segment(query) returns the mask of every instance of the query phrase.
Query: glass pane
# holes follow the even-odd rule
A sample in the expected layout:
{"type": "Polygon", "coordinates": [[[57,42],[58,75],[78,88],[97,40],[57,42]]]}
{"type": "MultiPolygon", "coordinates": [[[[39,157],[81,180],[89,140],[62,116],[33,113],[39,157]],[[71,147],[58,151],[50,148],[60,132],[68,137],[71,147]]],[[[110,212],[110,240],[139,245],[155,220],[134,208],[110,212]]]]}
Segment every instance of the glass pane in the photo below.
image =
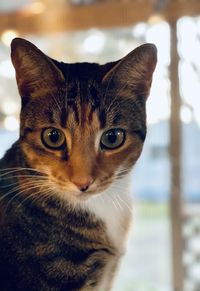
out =
{"type": "Polygon", "coordinates": [[[200,285],[199,273],[200,267],[200,246],[199,242],[200,232],[199,224],[200,220],[200,181],[199,177],[200,171],[200,100],[199,96],[200,88],[200,17],[193,18],[185,17],[178,22],[179,52],[181,60],[179,73],[180,77],[181,98],[182,104],[181,110],[182,132],[182,181],[185,216],[183,229],[183,233],[185,244],[184,256],[185,274],[185,291],[200,290],[200,285]]]}

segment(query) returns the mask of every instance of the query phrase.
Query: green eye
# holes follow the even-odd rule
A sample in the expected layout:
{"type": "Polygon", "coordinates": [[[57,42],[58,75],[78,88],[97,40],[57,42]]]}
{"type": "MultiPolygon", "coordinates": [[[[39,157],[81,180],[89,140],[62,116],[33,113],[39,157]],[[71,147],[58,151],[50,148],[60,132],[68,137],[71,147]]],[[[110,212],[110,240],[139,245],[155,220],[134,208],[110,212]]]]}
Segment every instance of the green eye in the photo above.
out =
{"type": "Polygon", "coordinates": [[[110,150],[115,149],[123,145],[125,141],[126,137],[125,132],[126,131],[120,128],[113,128],[103,133],[101,137],[100,144],[102,149],[106,149],[110,150]]]}
{"type": "Polygon", "coordinates": [[[48,128],[43,130],[41,135],[41,139],[44,145],[48,148],[57,150],[61,148],[65,143],[66,142],[64,133],[60,130],[56,128],[48,128]]]}

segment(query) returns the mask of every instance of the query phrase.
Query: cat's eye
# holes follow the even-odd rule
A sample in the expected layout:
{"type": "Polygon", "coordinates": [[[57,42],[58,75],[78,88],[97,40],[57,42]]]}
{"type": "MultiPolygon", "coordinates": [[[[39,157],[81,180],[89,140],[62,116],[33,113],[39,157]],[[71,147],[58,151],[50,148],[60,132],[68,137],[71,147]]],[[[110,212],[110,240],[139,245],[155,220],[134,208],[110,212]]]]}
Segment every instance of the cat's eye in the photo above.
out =
{"type": "Polygon", "coordinates": [[[120,128],[115,128],[108,130],[103,133],[101,137],[100,144],[102,149],[106,149],[110,150],[115,149],[123,145],[125,141],[126,137],[125,130],[120,128]]]}
{"type": "Polygon", "coordinates": [[[62,147],[65,143],[66,142],[64,133],[59,129],[55,128],[47,128],[43,130],[41,135],[41,139],[44,145],[48,148],[57,150],[62,148],[62,147]]]}

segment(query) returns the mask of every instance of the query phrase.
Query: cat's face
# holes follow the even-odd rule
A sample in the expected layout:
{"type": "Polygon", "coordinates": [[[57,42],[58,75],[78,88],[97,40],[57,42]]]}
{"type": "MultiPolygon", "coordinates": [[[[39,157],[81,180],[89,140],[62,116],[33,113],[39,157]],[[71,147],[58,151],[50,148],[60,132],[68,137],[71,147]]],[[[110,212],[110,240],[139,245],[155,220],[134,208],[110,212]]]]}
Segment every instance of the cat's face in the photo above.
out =
{"type": "Polygon", "coordinates": [[[22,39],[15,39],[12,43],[12,60],[16,71],[16,75],[19,91],[22,98],[22,103],[20,133],[20,146],[28,166],[44,173],[47,183],[51,188],[64,195],[69,199],[82,200],[87,198],[106,189],[117,179],[129,172],[141,153],[146,131],[145,101],[149,93],[153,73],[156,63],[156,51],[153,45],[145,45],[137,49],[120,61],[100,66],[96,64],[65,64],[56,62],[47,57],[32,44],[22,39]]]}

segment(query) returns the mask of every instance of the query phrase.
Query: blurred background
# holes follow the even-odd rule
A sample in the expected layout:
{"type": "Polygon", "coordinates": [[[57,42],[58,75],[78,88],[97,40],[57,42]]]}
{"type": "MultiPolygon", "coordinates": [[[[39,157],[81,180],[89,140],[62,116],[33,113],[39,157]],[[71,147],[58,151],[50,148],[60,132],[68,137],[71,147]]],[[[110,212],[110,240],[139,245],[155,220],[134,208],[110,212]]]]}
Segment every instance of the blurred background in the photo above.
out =
{"type": "Polygon", "coordinates": [[[147,103],[148,133],[143,153],[132,174],[132,192],[134,203],[134,220],[127,252],[114,287],[114,291],[200,291],[200,285],[200,0],[193,0],[92,0],[0,0],[0,157],[18,136],[20,101],[16,86],[15,75],[10,59],[10,41],[17,36],[23,37],[31,41],[47,54],[56,59],[68,62],[79,62],[83,61],[103,63],[116,60],[122,57],[139,45],[146,42],[154,43],[158,49],[158,64],[155,72],[151,94],[147,103]]]}

